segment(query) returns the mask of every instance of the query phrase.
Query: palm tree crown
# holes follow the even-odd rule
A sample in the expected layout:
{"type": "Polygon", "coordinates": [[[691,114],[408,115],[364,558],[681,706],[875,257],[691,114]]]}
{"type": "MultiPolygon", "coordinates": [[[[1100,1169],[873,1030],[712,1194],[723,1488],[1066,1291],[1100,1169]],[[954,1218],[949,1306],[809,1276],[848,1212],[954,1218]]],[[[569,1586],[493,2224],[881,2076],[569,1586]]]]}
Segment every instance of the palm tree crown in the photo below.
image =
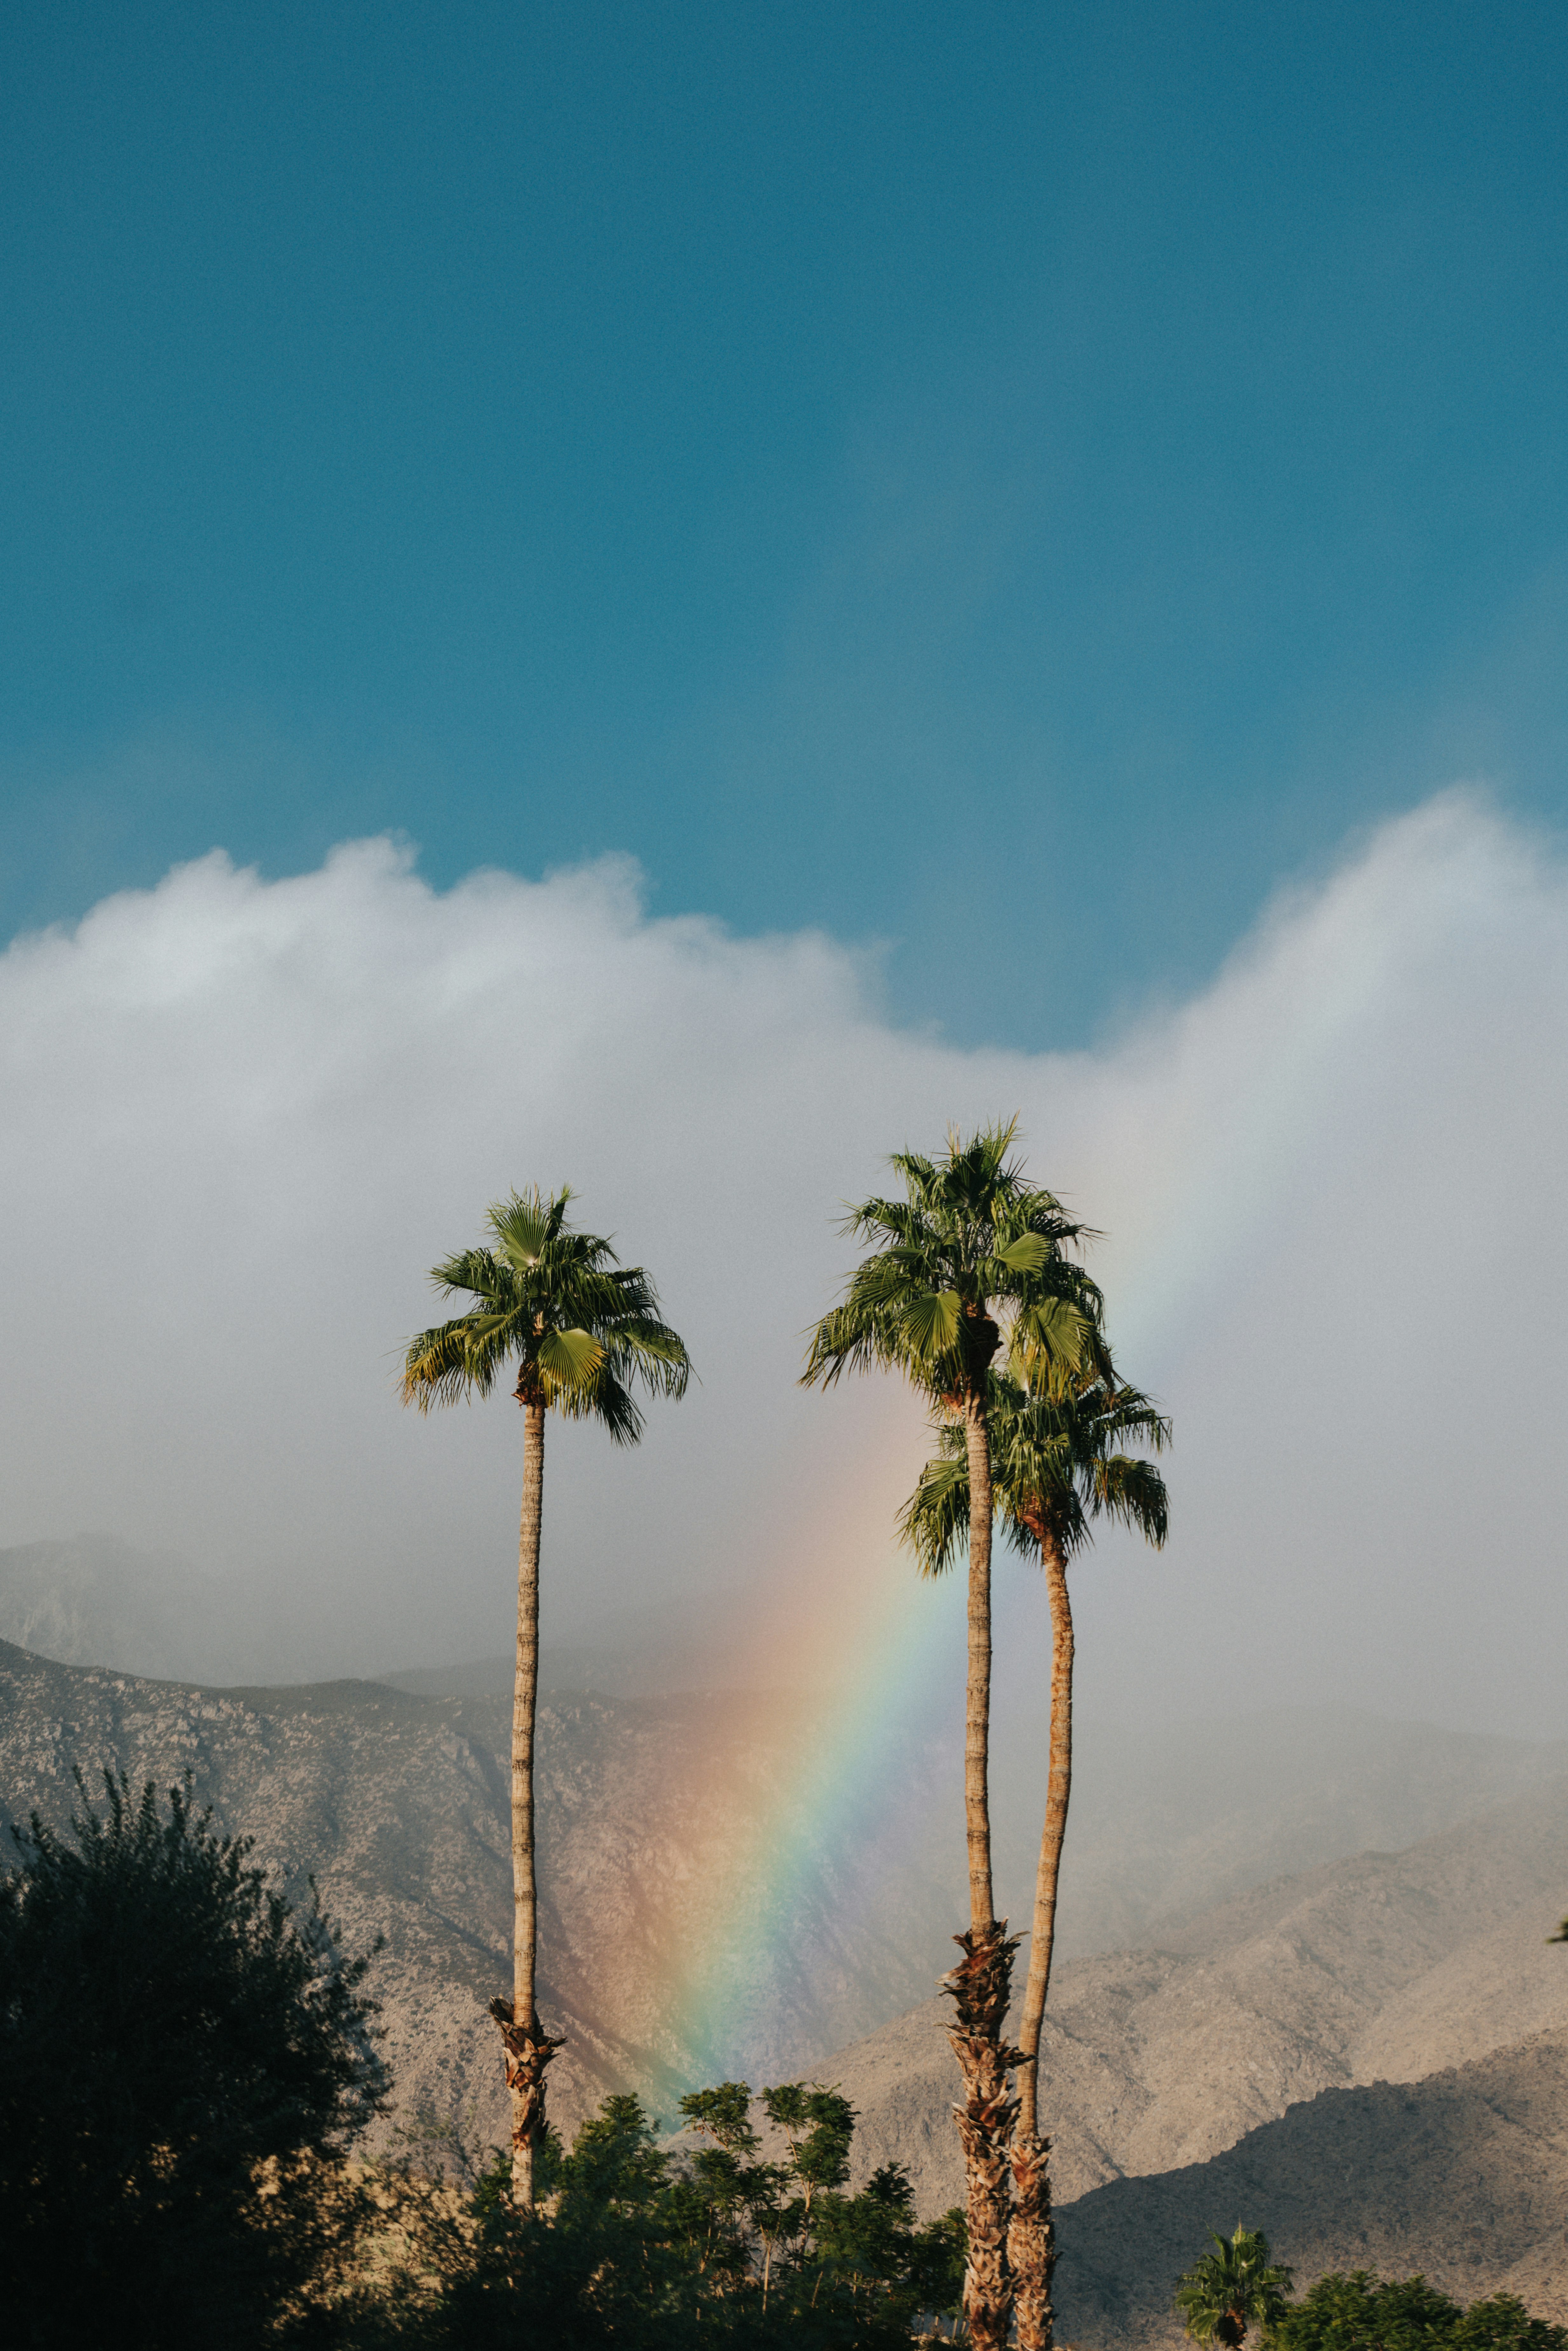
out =
{"type": "Polygon", "coordinates": [[[1262,2231],[1247,2230],[1239,2222],[1231,2240],[1211,2231],[1216,2252],[1201,2256],[1177,2283],[1174,2301],[1185,2318],[1187,2336],[1199,2343],[1218,2343],[1238,2351],[1250,2325],[1268,2327],[1281,2319],[1292,2282],[1290,2268],[1271,2263],[1270,2244],[1262,2231]]]}
{"type": "Polygon", "coordinates": [[[570,1186],[547,1196],[534,1186],[487,1211],[493,1242],[458,1253],[433,1270],[434,1285],[449,1297],[467,1293],[476,1301],[467,1311],[416,1336],[408,1345],[402,1382],[403,1400],[425,1410],[490,1393],[501,1371],[516,1358],[517,1401],[554,1408],[569,1418],[595,1418],[620,1444],[636,1443],[643,1422],[629,1384],[639,1377],[652,1394],[678,1398],[685,1391],[691,1370],[684,1343],[660,1317],[654,1284],[641,1268],[621,1268],[609,1240],[570,1229],[566,1222],[570,1186]]]}
{"type": "MultiPolygon", "coordinates": [[[[1115,1450],[1119,1440],[1141,1441],[1158,1453],[1170,1442],[1171,1423],[1147,1397],[1118,1378],[1099,1349],[1100,1359],[1086,1376],[1051,1379],[1042,1393],[1031,1393],[1006,1374],[990,1373],[988,1384],[992,1478],[996,1505],[1013,1547],[1027,1556],[1052,1546],[1065,1561],[1091,1541],[1094,1520],[1121,1523],[1160,1548],[1168,1531],[1168,1499],[1163,1476],[1151,1461],[1115,1450]]],[[[969,1487],[967,1452],[962,1427],[945,1420],[936,1427],[941,1451],[926,1463],[898,1521],[898,1530],[927,1577],[944,1573],[960,1557],[969,1534],[969,1487]]]]}
{"type": "Polygon", "coordinates": [[[1082,1361],[1101,1317],[1100,1290],[1063,1247],[1095,1238],[1089,1228],[1069,1217],[1053,1194],[1029,1185],[1009,1154],[1017,1121],[983,1130],[967,1143],[950,1134],[947,1152],[936,1161],[910,1151],[893,1155],[889,1164],[904,1181],[904,1199],[873,1197],[849,1211],[842,1228],[854,1238],[879,1244],[851,1278],[843,1301],[821,1319],[812,1334],[803,1383],[831,1386],[847,1371],[898,1369],[925,1392],[958,1406],[982,1395],[987,1371],[1003,1338],[997,1313],[1009,1314],[1013,1354],[1021,1364],[1082,1361]]]}

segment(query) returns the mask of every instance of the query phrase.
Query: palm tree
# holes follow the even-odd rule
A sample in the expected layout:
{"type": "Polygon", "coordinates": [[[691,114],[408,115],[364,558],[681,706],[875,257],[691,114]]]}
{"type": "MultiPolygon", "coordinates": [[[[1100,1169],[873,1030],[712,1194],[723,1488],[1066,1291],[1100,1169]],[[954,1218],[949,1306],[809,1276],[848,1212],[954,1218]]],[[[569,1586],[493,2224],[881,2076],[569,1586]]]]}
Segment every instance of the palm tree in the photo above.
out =
{"type": "MultiPolygon", "coordinates": [[[[1049,1771],[1046,1813],[1037,1871],[1030,1956],[1019,2034],[1019,2112],[1011,2148],[1014,2202],[1009,2241],[1020,2351],[1049,2351],[1052,2325],[1050,2289],[1054,2259],[1048,2167],[1049,2144],[1037,2130],[1039,2049],[1052,1957],[1058,1884],[1071,1788],[1073,1631],[1066,1570],[1068,1560],[1092,1539],[1092,1521],[1102,1517],[1130,1526],[1158,1548],[1167,1534],[1168,1505],[1164,1479],[1152,1463],[1114,1449],[1129,1437],[1161,1451],[1170,1439],[1170,1423],[1147,1398],[1117,1377],[1103,1345],[1097,1343],[1084,1369],[1044,1372],[1041,1392],[1031,1393],[1006,1375],[991,1373],[989,1410],[994,1499],[1016,1549],[1038,1552],[1047,1583],[1052,1636],[1049,1771]]],[[[953,1562],[971,1531],[967,1451],[950,1423],[938,1429],[943,1450],[925,1468],[898,1524],[926,1574],[939,1574],[953,1562]]]]}
{"type": "Polygon", "coordinates": [[[514,1898],[513,1999],[489,2004],[502,2032],[512,2110],[512,2199],[522,2212],[533,2210],[533,2151],[545,2134],[545,2069],[562,2043],[545,2034],[536,2005],[537,1915],[533,1780],[538,1649],[538,1584],[546,1411],[598,1422],[619,1445],[638,1442],[643,1423],[631,1387],[639,1379],[652,1394],[680,1397],[691,1370],[684,1343],[659,1316],[655,1287],[643,1270],[621,1267],[609,1240],[571,1230],[565,1218],[571,1191],[564,1187],[548,1198],[535,1187],[488,1208],[491,1242],[460,1253],[432,1270],[437,1291],[475,1300],[467,1311],[416,1336],[406,1347],[402,1398],[423,1411],[490,1393],[503,1369],[518,1363],[514,1394],[524,1413],[524,1454],[511,1766],[514,1898]]]}
{"type": "Polygon", "coordinates": [[[977,2351],[1004,2344],[1009,2321],[1008,2144],[1015,2110],[1007,2078],[1015,2054],[1002,2040],[1017,1941],[993,1914],[988,1769],[990,1672],[991,1456],[988,1424],[989,1367],[1002,1343],[1001,1315],[1020,1361],[1077,1366],[1092,1354],[1101,1309],[1100,1291],[1064,1249],[1091,1237],[1051,1193],[1029,1185],[1010,1154],[1017,1122],[986,1128],[967,1142],[953,1131],[939,1160],[905,1151],[890,1159],[906,1196],[870,1198],[848,1213],[844,1231],[877,1245],[850,1279],[842,1302],[823,1318],[812,1335],[803,1384],[831,1386],[847,1371],[894,1369],[952,1416],[969,1489],[979,1499],[969,1528],[965,1792],[970,1898],[970,1928],[956,1938],[965,1956],[946,1981],[957,2011],[950,2035],[967,2094],[957,2119],[967,2170],[969,2252],[964,2304],[977,2351]]]}
{"type": "Polygon", "coordinates": [[[1230,2241],[1211,2231],[1217,2252],[1201,2256],[1176,2283],[1174,2301],[1185,2317],[1186,2335],[1197,2343],[1219,2343],[1231,2351],[1239,2351],[1249,2325],[1270,2327],[1283,2315],[1292,2281],[1289,2268],[1271,2264],[1269,2242],[1263,2232],[1246,2230],[1239,2222],[1230,2241]]]}

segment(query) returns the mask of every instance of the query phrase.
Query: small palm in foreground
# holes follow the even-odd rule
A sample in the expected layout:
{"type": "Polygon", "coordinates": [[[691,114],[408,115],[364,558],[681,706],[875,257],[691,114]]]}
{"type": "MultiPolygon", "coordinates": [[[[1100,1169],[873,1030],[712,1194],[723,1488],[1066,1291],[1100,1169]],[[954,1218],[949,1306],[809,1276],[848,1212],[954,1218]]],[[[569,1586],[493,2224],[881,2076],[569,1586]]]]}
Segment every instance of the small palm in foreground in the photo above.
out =
{"type": "Polygon", "coordinates": [[[1238,2351],[1249,2326],[1270,2327],[1282,2316],[1292,2280],[1289,2268],[1270,2263],[1270,2250],[1265,2234],[1248,2230],[1239,2222],[1231,2240],[1211,2231],[1217,2251],[1201,2256],[1177,2283],[1174,2302],[1185,2318],[1186,2335],[1197,2343],[1218,2343],[1238,2351]]]}
{"type": "Polygon", "coordinates": [[[488,1209],[491,1242],[460,1253],[432,1270],[432,1281],[448,1298],[466,1294],[476,1301],[467,1311],[415,1337],[407,1346],[402,1396],[423,1411],[489,1393],[515,1360],[518,1367],[514,1394],[525,1415],[524,1472],[518,1559],[518,1605],[511,1768],[515,1932],[513,2000],[491,2003],[505,2043],[512,2109],[513,2199],[523,2211],[533,2210],[533,2152],[546,2132],[544,2072],[559,2043],[544,2033],[536,2006],[537,1906],[534,1839],[533,1762],[538,1654],[538,1591],[545,1411],[597,1421],[618,1444],[634,1444],[642,1433],[642,1416],[631,1391],[637,1379],[653,1394],[679,1397],[691,1370],[684,1343],[659,1317],[656,1292],[644,1270],[621,1267],[609,1240],[571,1230],[566,1220],[569,1188],[547,1197],[535,1188],[488,1209]]]}

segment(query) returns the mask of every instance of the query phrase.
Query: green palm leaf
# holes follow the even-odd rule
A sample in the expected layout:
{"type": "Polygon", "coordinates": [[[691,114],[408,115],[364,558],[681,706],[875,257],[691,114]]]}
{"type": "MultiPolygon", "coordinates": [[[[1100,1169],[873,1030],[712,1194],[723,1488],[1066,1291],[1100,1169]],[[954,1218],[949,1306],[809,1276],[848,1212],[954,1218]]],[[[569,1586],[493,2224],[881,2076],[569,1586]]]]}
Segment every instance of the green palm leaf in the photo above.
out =
{"type": "Polygon", "coordinates": [[[929,1363],[951,1348],[957,1335],[963,1305],[956,1290],[945,1290],[936,1292],[918,1293],[903,1306],[901,1319],[904,1331],[917,1359],[929,1363]]]}
{"type": "Polygon", "coordinates": [[[538,1339],[535,1359],[552,1383],[565,1388],[590,1385],[605,1360],[604,1345],[585,1330],[573,1329],[565,1331],[547,1330],[538,1339]]]}
{"type": "Polygon", "coordinates": [[[528,1273],[540,1259],[549,1242],[559,1233],[571,1193],[570,1187],[564,1187],[548,1202],[536,1194],[522,1196],[514,1193],[507,1203],[492,1206],[487,1219],[496,1236],[500,1253],[517,1271],[528,1273]]]}

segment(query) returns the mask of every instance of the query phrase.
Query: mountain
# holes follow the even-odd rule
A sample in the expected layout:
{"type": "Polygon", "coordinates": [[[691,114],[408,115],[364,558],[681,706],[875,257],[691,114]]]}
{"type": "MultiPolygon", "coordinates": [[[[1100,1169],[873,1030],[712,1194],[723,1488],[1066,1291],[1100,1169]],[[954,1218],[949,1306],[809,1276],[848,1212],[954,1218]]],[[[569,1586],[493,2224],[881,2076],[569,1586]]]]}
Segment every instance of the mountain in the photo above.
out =
{"type": "MultiPolygon", "coordinates": [[[[1171,2282],[1213,2225],[1262,2224],[1305,2280],[1323,2266],[1419,2267],[1467,2298],[1508,2283],[1547,2312],[1562,2272],[1563,2074],[1568,2067],[1568,1955],[1543,1941],[1568,1896],[1568,1787],[1559,1753],[1354,1717],[1283,1715],[1150,1742],[1088,1781],[1079,1867],[1107,1916],[1167,1898],[1145,1947],[1066,1960],[1057,1973],[1046,2037],[1044,2105],[1056,2145],[1063,2335],[1086,2345],[1176,2341],[1166,2307],[1171,2282]],[[1214,1900],[1234,1876],[1375,1823],[1421,1821],[1450,1820],[1402,1851],[1344,1855],[1214,1900]]],[[[755,1977],[730,2012],[737,2045],[710,2048],[695,1993],[733,1931],[734,1888],[754,1890],[821,1725],[821,1700],[729,1691],[638,1701],[556,1693],[541,1707],[539,1763],[544,2007],[570,2035],[554,2079],[556,2113],[569,2126],[610,2088],[634,2083],[662,2112],[692,2079],[745,2070],[754,2081],[809,2069],[841,2085],[862,2112],[858,2162],[908,2161],[926,2211],[960,2193],[941,2002],[907,2005],[939,1968],[958,1889],[923,1844],[822,1838],[774,1949],[740,1941],[755,1977]]],[[[398,2121],[488,2143],[505,2130],[494,2040],[483,2002],[506,1983],[510,1911],[504,1695],[423,1696],[371,1683],[216,1690],[56,1664],[0,1644],[0,1789],[11,1815],[69,1810],[72,1763],[167,1782],[185,1771],[223,1827],[249,1834],[298,1894],[311,1871],[352,1947],[387,1937],[376,1978],[401,2103],[398,2121]]],[[[900,1759],[904,1811],[941,1823],[955,1759],[937,1742],[900,1759]]]]}
{"type": "MultiPolygon", "coordinates": [[[[731,1917],[737,1890],[748,1900],[795,1795],[800,1757],[817,1744],[818,1701],[750,1694],[617,1702],[582,1695],[550,1697],[540,1706],[538,1784],[541,1891],[541,2003],[570,2042],[552,2075],[557,2110],[570,2123],[611,2089],[635,2084],[668,2114],[674,2089],[722,2074],[734,2052],[707,2046],[701,1986],[738,1949],[726,2010],[747,2062],[775,2078],[913,1999],[930,1980],[948,1897],[923,1878],[918,1850],[879,1872],[874,1900],[844,1922],[841,1881],[861,1849],[840,1832],[800,1885],[793,1932],[774,1950],[748,1938],[748,1919],[731,1917]]],[[[0,1799],[10,1817],[63,1820],[74,1802],[72,1766],[167,1784],[186,1773],[223,1830],[249,1834],[298,1896],[310,1873],[353,1948],[387,1937],[375,1977],[404,2110],[429,2109],[495,2137],[503,2124],[488,1998],[509,1988],[511,1899],[507,1699],[426,1698],[369,1683],[214,1690],[59,1665],[0,1643],[0,1799]]],[[[904,1757],[904,1789],[924,1787],[934,1763],[913,1750],[904,1757]]]]}
{"type": "MultiPolygon", "coordinates": [[[[1268,1715],[1148,1740],[1085,1777],[1080,1881],[1106,1916],[1149,1916],[1139,1945],[1065,1960],[1052,1984],[1042,2106],[1055,2137],[1065,2336],[1089,2344],[1165,2339],[1164,2297],[1209,2225],[1262,2224],[1301,2271],[1364,2261],[1453,2278],[1467,2296],[1560,2261],[1561,2234],[1542,2236],[1560,2159],[1547,2110],[1568,2037],[1568,1953],[1544,1943],[1568,1896],[1568,1784],[1561,1752],[1337,1713],[1268,1715]],[[1400,1850],[1340,1854],[1228,1894],[1236,1875],[1378,1824],[1431,1821],[1439,1827],[1400,1850]],[[1458,2186],[1406,2189],[1447,2164],[1458,2186]]],[[[610,2088],[635,2085],[668,2121],[680,2088],[729,2074],[766,2082],[805,2071],[841,2085],[862,2114],[857,2162],[908,2161],[927,2212],[960,2193],[941,2001],[915,2002],[945,1962],[960,1896],[955,1757],[943,1739],[893,1752],[894,1792],[859,1789],[852,1819],[819,1820],[801,1766],[823,1746],[825,1700],[732,1690],[637,1700],[557,1691],[541,1705],[538,1776],[544,2009],[570,2037],[553,2078],[555,2113],[569,2126],[610,2088]],[[727,2041],[711,2039],[711,2001],[721,1991],[727,2041]],[[773,1881],[781,1850],[792,1856],[781,1898],[773,1881]]],[[[72,1764],[166,1783],[185,1772],[223,1828],[251,1834],[298,1896],[313,1872],[351,1948],[387,1937],[375,1977],[401,2104],[397,2122],[487,2143],[505,2132],[495,2037],[483,2004],[506,1985],[511,1916],[504,1695],[423,1695],[368,1682],[215,1689],[55,1663],[0,1643],[0,1802],[12,1818],[70,1810],[72,1764]]]]}
{"type": "MultiPolygon", "coordinates": [[[[1542,2030],[1568,2029],[1568,1953],[1545,1941],[1568,1896],[1568,1778],[1561,1779],[1397,1854],[1364,1853],[1258,1887],[1167,1929],[1145,1948],[1070,1961],[1054,1972],[1041,2052],[1041,2117],[1054,2142],[1053,2171],[1059,2199],[1075,2199],[1124,2174],[1146,2174],[1207,2160],[1305,2097],[1385,2076],[1410,2081],[1506,2047],[1542,2030]]],[[[940,2029],[946,2003],[934,1999],[833,2057],[824,2069],[860,2109],[859,2161],[907,2163],[924,2210],[939,2210],[958,2199],[962,2171],[949,2115],[955,2074],[940,2029]]]]}
{"type": "Polygon", "coordinates": [[[1533,2034],[1462,2066],[1438,2070],[1422,2080],[1323,2091],[1203,2164],[1111,2182],[1060,2210],[1056,2296],[1061,2343],[1088,2351],[1185,2351],[1186,2335],[1170,2305],[1173,2281],[1206,2246],[1209,2229],[1231,2230],[1239,2217],[1266,2231],[1275,2254],[1293,2266],[1298,2291],[1328,2270],[1366,2269],[1384,2277],[1421,2273],[1462,2304],[1507,2291],[1540,2317],[1568,2323],[1568,2262],[1564,2259],[1564,2214],[1568,2210],[1568,2030],[1533,2034]]]}

